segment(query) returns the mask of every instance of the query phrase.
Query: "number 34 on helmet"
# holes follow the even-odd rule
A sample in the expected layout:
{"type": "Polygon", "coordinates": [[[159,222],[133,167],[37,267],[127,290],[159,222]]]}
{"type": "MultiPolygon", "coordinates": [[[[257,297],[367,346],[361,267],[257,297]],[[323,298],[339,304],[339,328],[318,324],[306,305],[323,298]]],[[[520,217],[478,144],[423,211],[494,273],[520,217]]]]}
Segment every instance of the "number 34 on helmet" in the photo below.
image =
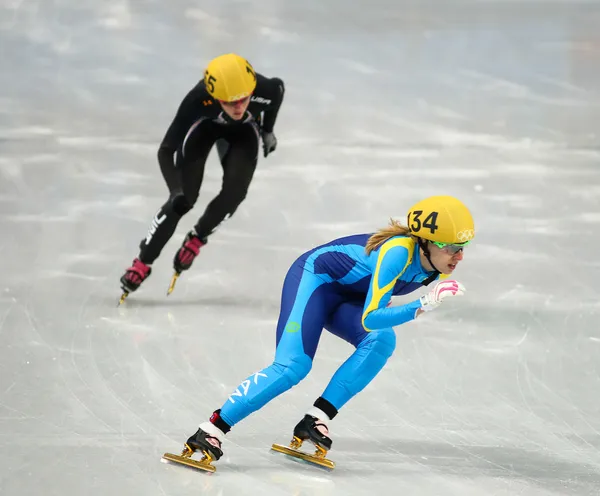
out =
{"type": "Polygon", "coordinates": [[[414,236],[440,244],[466,244],[474,238],[474,220],[468,208],[459,200],[451,196],[432,196],[417,203],[409,209],[407,218],[409,231],[414,236]]]}
{"type": "Polygon", "coordinates": [[[245,59],[237,54],[229,53],[217,57],[210,61],[204,73],[204,80],[207,90],[211,96],[217,100],[225,102],[231,102],[243,99],[251,95],[256,86],[256,74],[251,64],[245,59]]]}

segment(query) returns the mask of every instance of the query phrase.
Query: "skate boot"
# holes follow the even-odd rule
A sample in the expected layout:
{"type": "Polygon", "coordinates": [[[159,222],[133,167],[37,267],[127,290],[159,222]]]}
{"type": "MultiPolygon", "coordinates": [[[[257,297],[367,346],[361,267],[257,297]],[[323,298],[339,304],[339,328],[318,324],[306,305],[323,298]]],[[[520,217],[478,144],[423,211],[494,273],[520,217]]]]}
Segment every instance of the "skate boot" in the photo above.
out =
{"type": "Polygon", "coordinates": [[[317,418],[307,414],[295,427],[293,433],[293,439],[288,447],[276,444],[271,445],[273,450],[326,468],[332,469],[336,466],[334,462],[326,458],[326,454],[332,445],[332,441],[328,434],[328,429],[325,423],[317,418]],[[313,455],[300,450],[303,442],[308,440],[317,447],[313,455]]]}
{"type": "Polygon", "coordinates": [[[294,429],[294,437],[299,439],[302,441],[308,440],[325,451],[330,451],[332,444],[332,440],[328,436],[329,432],[325,423],[313,416],[307,414],[296,426],[294,429]]]}
{"type": "Polygon", "coordinates": [[[194,451],[202,451],[205,455],[210,457],[215,460],[218,460],[222,457],[223,453],[221,449],[221,442],[218,438],[207,433],[203,429],[199,428],[196,433],[187,440],[186,445],[187,446],[194,451]]]}
{"type": "Polygon", "coordinates": [[[192,230],[187,234],[181,247],[176,254],[173,262],[174,272],[169,289],[167,294],[171,294],[174,289],[177,279],[183,271],[188,270],[191,266],[195,258],[199,254],[200,248],[206,244],[207,240],[199,238],[194,230],[192,230]]]}
{"type": "Polygon", "coordinates": [[[170,453],[164,453],[163,459],[188,466],[211,472],[216,472],[216,467],[210,463],[214,460],[218,460],[222,457],[223,453],[221,449],[221,442],[216,436],[212,436],[200,427],[193,436],[189,437],[180,456],[170,453]],[[199,461],[192,458],[193,452],[200,451],[203,455],[199,461]]]}
{"type": "Polygon", "coordinates": [[[152,270],[150,266],[144,263],[138,258],[134,259],[131,267],[127,269],[125,273],[120,280],[123,293],[119,302],[121,305],[130,292],[133,292],[138,289],[142,282],[150,276],[152,270]]]}

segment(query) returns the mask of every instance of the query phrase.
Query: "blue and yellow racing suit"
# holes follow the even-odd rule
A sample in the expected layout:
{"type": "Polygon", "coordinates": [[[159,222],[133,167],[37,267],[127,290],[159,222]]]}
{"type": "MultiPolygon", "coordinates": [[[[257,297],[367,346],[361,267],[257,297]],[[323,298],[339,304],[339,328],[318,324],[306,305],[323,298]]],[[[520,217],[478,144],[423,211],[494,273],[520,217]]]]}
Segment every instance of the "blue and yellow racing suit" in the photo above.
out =
{"type": "Polygon", "coordinates": [[[393,328],[413,319],[421,305],[419,299],[400,306],[387,306],[392,296],[408,294],[440,278],[439,272],[428,272],[421,266],[418,244],[408,236],[396,236],[389,239],[368,255],[364,249],[371,234],[358,234],[337,239],[304,253],[291,266],[284,280],[276,338],[276,352],[273,364],[247,378],[231,395],[221,409],[221,418],[232,426],[302,380],[310,370],[323,328],[353,345],[356,349],[352,355],[335,373],[322,396],[338,410],[369,383],[383,367],[395,349],[396,337],[393,328]]]}

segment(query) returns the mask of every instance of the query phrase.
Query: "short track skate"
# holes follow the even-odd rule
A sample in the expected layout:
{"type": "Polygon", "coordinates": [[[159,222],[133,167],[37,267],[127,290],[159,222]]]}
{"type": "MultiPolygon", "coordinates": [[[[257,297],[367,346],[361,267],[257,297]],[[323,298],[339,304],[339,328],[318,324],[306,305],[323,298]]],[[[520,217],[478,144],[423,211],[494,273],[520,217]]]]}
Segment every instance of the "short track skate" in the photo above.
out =
{"type": "Polygon", "coordinates": [[[200,239],[194,230],[192,230],[187,234],[181,247],[176,253],[173,260],[174,273],[167,291],[167,295],[170,295],[173,291],[178,278],[179,278],[183,271],[190,269],[194,260],[199,254],[200,248],[206,244],[206,239],[200,239]]]}
{"type": "Polygon", "coordinates": [[[192,459],[193,450],[186,444],[180,456],[178,455],[170,453],[164,453],[162,460],[168,461],[205,471],[213,473],[216,471],[216,467],[212,465],[213,457],[206,451],[202,451],[203,457],[199,460],[192,459]]]}
{"type": "Polygon", "coordinates": [[[144,263],[139,258],[135,258],[132,263],[132,266],[127,269],[125,273],[120,279],[122,294],[119,301],[118,306],[122,304],[129,295],[132,292],[136,291],[145,280],[151,275],[152,271],[151,266],[144,263]]]}
{"type": "Polygon", "coordinates": [[[316,451],[312,454],[300,450],[300,449],[304,441],[299,438],[294,436],[289,446],[286,446],[278,444],[273,444],[271,450],[308,462],[312,464],[332,470],[335,468],[335,462],[326,458],[327,450],[315,444],[316,451]]]}

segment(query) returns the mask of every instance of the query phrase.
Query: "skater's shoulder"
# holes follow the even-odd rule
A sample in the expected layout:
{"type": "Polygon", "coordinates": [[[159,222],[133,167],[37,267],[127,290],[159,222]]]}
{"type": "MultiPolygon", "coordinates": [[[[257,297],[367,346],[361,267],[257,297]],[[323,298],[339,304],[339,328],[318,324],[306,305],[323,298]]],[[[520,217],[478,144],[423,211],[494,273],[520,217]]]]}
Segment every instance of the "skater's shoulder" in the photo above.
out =
{"type": "Polygon", "coordinates": [[[259,89],[270,88],[268,89],[279,90],[284,84],[282,78],[277,76],[267,76],[261,73],[256,72],[256,88],[259,89]]]}
{"type": "Polygon", "coordinates": [[[376,250],[381,254],[385,254],[391,251],[396,254],[399,253],[405,253],[412,254],[416,246],[416,242],[412,237],[404,235],[397,235],[391,237],[382,243],[376,250]],[[399,249],[392,250],[397,247],[399,249]]]}
{"type": "Polygon", "coordinates": [[[393,236],[385,241],[379,246],[371,252],[371,257],[373,261],[373,267],[386,267],[404,271],[413,263],[416,245],[413,239],[407,236],[393,236]]]}
{"type": "Polygon", "coordinates": [[[267,77],[259,73],[256,73],[256,87],[253,93],[252,100],[253,103],[271,104],[280,100],[282,97],[285,90],[283,80],[277,77],[267,77]]]}
{"type": "Polygon", "coordinates": [[[204,80],[200,80],[196,85],[191,88],[182,100],[181,107],[186,109],[195,114],[210,115],[220,110],[218,103],[210,94],[207,89],[204,80]]]}

